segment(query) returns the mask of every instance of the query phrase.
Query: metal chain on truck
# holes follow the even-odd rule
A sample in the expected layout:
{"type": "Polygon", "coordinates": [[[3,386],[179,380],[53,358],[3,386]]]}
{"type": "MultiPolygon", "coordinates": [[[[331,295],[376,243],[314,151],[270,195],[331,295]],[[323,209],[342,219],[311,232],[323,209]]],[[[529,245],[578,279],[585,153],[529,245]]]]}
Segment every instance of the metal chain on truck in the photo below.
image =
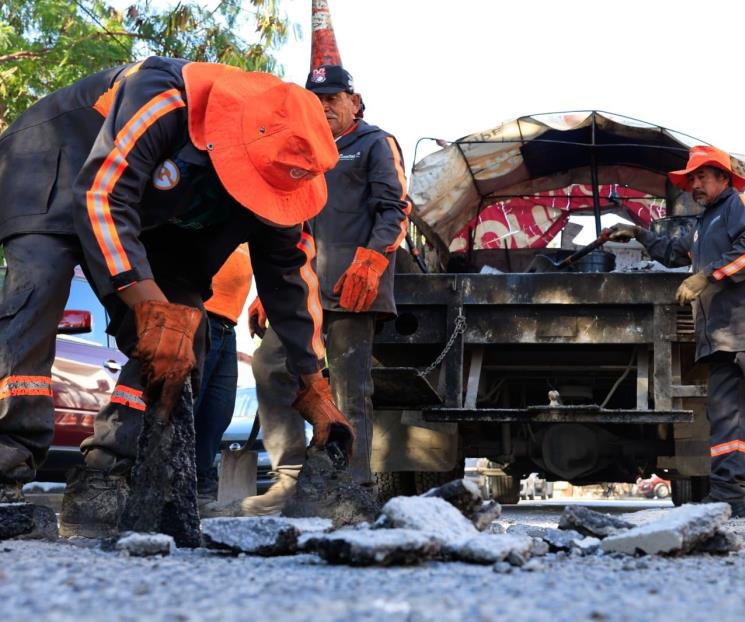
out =
{"type": "Polygon", "coordinates": [[[419,372],[419,376],[425,377],[438,366],[439,366],[454,344],[456,339],[459,335],[464,333],[467,325],[465,316],[461,313],[456,318],[453,332],[443,350],[425,370],[419,372]]]}

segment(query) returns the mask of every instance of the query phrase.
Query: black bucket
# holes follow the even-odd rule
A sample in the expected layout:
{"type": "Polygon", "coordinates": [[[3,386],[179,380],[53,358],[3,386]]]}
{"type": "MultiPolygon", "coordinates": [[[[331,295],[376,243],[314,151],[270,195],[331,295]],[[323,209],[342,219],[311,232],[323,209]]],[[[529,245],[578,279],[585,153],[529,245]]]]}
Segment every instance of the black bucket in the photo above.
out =
{"type": "Polygon", "coordinates": [[[610,272],[615,269],[615,255],[609,252],[600,250],[595,250],[580,258],[573,263],[574,268],[576,272],[587,273],[599,273],[610,272]]]}

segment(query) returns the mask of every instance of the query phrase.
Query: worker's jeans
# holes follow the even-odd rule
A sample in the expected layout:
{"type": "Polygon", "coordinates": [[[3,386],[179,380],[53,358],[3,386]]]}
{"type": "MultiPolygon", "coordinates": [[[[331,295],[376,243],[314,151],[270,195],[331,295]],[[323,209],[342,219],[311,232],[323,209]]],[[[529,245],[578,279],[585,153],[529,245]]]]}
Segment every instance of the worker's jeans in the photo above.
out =
{"type": "Polygon", "coordinates": [[[196,465],[198,477],[209,477],[211,469],[223,435],[230,423],[235,405],[238,374],[235,326],[230,321],[213,314],[208,314],[210,331],[210,348],[206,357],[202,377],[202,384],[199,397],[194,408],[196,443],[196,465]]]}
{"type": "Polygon", "coordinates": [[[710,495],[715,499],[725,501],[745,501],[745,378],[743,369],[736,363],[734,353],[719,352],[709,358],[709,373],[707,407],[707,414],[710,424],[711,456],[710,495]]]}
{"type": "MultiPolygon", "coordinates": [[[[366,313],[359,314],[327,311],[324,318],[326,346],[332,393],[339,409],[351,421],[356,433],[354,454],[349,466],[349,473],[359,484],[374,485],[370,462],[372,439],[372,391],[371,363],[375,321],[374,314],[366,313]]],[[[275,332],[270,327],[253,357],[253,373],[256,380],[260,420],[263,431],[263,441],[270,457],[273,469],[278,472],[296,476],[305,459],[305,446],[304,421],[292,407],[299,388],[299,379],[288,371],[286,352],[275,332]]]]}
{"type": "Polygon", "coordinates": [[[10,238],[3,243],[7,269],[0,299],[0,480],[8,482],[27,482],[34,478],[36,470],[45,458],[53,435],[53,410],[51,370],[55,354],[57,326],[67,300],[75,266],[82,260],[78,240],[71,236],[26,234],[10,238]]]}

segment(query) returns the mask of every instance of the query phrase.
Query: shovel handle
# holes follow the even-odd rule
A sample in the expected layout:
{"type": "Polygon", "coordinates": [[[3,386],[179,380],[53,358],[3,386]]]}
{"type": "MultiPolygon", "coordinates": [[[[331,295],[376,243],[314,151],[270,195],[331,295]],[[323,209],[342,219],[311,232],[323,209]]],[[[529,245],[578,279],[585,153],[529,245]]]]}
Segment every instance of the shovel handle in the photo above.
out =
{"type": "Polygon", "coordinates": [[[597,239],[592,242],[561,261],[555,266],[558,268],[564,268],[570,266],[572,263],[588,254],[602,245],[607,242],[610,236],[610,229],[602,229],[601,235],[597,239]]]}

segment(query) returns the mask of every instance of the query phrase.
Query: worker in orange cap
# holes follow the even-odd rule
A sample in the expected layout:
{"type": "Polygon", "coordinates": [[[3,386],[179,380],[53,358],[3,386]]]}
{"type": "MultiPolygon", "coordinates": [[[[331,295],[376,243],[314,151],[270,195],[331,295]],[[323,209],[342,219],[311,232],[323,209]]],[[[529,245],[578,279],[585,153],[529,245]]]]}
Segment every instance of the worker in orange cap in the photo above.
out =
{"type": "Polygon", "coordinates": [[[745,517],[745,207],[738,192],[745,188],[745,179],[733,170],[731,159],[727,153],[710,146],[694,146],[690,151],[686,169],[668,173],[672,183],[691,194],[694,200],[706,209],[697,218],[696,225],[685,238],[658,237],[651,232],[632,225],[617,225],[612,228],[610,240],[627,241],[634,237],[646,247],[652,258],[671,266],[692,265],[693,274],[684,280],[677,291],[676,297],[679,304],[694,304],[696,343],[696,360],[708,363],[709,371],[707,414],[710,424],[711,458],[710,491],[707,501],[722,501],[730,504],[733,517],[745,517]]]}
{"type": "Polygon", "coordinates": [[[314,442],[323,447],[331,436],[343,450],[351,451],[353,431],[332,400],[328,384],[320,374],[324,356],[317,280],[312,267],[314,244],[300,224],[316,215],[327,201],[324,174],[339,158],[321,106],[311,93],[268,74],[246,72],[223,65],[152,57],[142,62],[100,72],[46,97],[26,111],[0,137],[0,235],[7,263],[0,313],[0,498],[21,499],[20,485],[32,479],[49,446],[53,431],[50,369],[54,356],[56,326],[64,306],[75,264],[81,264],[111,316],[108,332],[116,336],[118,347],[131,358],[123,371],[110,405],[97,417],[94,438],[84,447],[87,467],[71,479],[61,521],[73,531],[90,526],[103,516],[84,512],[85,503],[121,491],[121,483],[109,479],[127,471],[135,452],[133,419],[141,417],[146,403],[157,398],[163,410],[172,408],[187,376],[200,374],[205,347],[204,299],[210,296],[210,280],[238,244],[248,241],[258,289],[274,328],[288,351],[288,364],[303,379],[295,404],[315,428],[314,442]],[[128,384],[142,380],[144,392],[133,391],[128,384]]]}
{"type": "MultiPolygon", "coordinates": [[[[372,432],[372,351],[376,319],[395,316],[396,310],[393,291],[395,253],[406,233],[410,210],[400,148],[392,135],[360,119],[361,98],[355,91],[351,75],[341,65],[322,65],[311,70],[305,87],[321,101],[339,152],[339,164],[325,175],[329,192],[326,207],[309,222],[318,249],[316,263],[320,286],[331,388],[337,404],[354,425],[357,445],[348,470],[356,482],[375,492],[375,481],[371,466],[372,432]]],[[[279,512],[294,491],[299,470],[305,459],[303,421],[294,410],[291,397],[298,385],[298,379],[286,368],[287,353],[272,324],[267,330],[253,359],[264,444],[278,478],[266,493],[221,506],[215,504],[204,511],[209,514],[260,515],[279,512]]],[[[255,328],[265,329],[260,302],[254,302],[250,312],[255,328]]]]}

